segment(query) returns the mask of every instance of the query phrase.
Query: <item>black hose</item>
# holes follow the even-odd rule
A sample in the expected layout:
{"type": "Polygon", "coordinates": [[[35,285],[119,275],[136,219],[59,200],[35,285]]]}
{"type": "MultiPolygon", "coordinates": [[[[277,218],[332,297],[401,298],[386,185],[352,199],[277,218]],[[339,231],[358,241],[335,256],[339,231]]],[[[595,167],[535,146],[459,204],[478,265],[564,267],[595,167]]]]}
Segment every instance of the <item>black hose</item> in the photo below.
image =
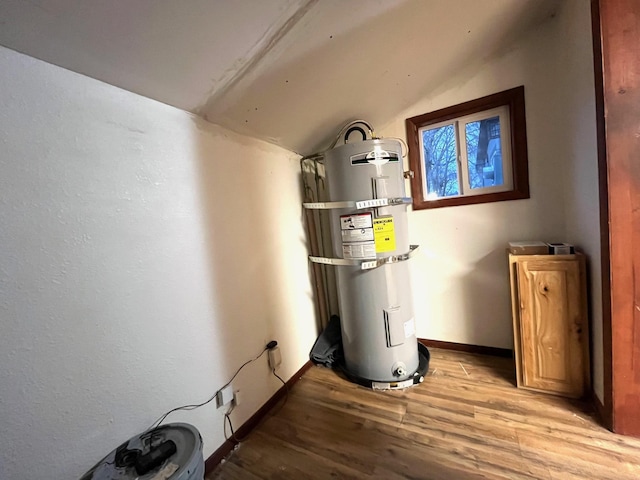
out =
{"type": "Polygon", "coordinates": [[[361,133],[363,142],[367,138],[365,130],[360,127],[355,126],[350,128],[346,131],[346,132],[344,136],[344,144],[348,143],[348,139],[351,133],[355,131],[357,131],[361,133]]]}

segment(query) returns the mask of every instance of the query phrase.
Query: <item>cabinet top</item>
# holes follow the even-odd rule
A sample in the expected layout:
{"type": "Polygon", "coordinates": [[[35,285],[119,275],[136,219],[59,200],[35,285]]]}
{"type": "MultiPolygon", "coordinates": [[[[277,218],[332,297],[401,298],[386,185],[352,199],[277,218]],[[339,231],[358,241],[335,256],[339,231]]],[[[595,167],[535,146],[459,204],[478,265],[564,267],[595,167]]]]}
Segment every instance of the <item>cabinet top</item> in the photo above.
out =
{"type": "Polygon", "coordinates": [[[582,252],[577,252],[573,254],[564,254],[560,255],[546,254],[513,254],[508,249],[506,250],[510,260],[516,261],[521,260],[574,260],[586,257],[582,252]]]}

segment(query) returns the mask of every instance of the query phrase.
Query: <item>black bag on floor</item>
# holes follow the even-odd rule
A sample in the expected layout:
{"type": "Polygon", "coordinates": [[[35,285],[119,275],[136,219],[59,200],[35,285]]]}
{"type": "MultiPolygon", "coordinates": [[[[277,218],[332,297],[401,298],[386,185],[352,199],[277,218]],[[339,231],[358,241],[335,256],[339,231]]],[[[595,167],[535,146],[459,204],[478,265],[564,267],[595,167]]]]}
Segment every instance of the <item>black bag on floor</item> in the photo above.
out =
{"type": "Polygon", "coordinates": [[[310,352],[310,359],[314,364],[332,368],[339,366],[343,360],[343,353],[340,323],[340,319],[337,315],[333,315],[323,332],[319,335],[310,352]]]}

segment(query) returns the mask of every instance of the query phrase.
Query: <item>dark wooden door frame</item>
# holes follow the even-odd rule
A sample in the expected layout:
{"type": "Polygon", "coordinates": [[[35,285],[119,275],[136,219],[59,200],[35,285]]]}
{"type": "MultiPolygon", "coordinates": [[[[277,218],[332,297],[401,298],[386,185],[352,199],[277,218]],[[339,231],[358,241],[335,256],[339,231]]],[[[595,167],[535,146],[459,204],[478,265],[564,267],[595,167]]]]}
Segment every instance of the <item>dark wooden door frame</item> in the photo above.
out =
{"type": "Polygon", "coordinates": [[[599,182],[599,198],[600,210],[599,214],[600,228],[602,287],[603,354],[604,395],[603,404],[594,396],[596,407],[602,417],[607,428],[612,429],[612,412],[611,329],[611,306],[610,283],[608,191],[607,172],[606,145],[606,135],[604,111],[604,101],[601,38],[599,0],[591,0],[592,39],[593,43],[596,117],[599,182]]]}
{"type": "Polygon", "coordinates": [[[640,436],[640,328],[633,328],[640,325],[640,278],[635,279],[635,272],[640,270],[640,249],[632,247],[640,242],[640,130],[638,126],[640,114],[640,4],[637,0],[591,0],[596,102],[599,181],[602,274],[604,379],[604,404],[601,412],[607,427],[617,433],[640,436]]]}

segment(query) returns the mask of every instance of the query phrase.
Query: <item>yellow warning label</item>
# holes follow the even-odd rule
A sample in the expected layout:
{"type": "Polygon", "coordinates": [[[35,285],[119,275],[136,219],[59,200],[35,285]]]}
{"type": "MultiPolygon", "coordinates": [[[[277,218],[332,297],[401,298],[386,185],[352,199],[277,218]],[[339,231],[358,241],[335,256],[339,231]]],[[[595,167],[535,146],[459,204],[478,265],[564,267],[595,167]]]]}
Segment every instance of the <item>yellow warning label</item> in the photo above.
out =
{"type": "Polygon", "coordinates": [[[376,248],[376,253],[383,253],[393,251],[396,249],[395,235],[393,217],[384,217],[382,218],[374,219],[373,223],[375,244],[376,248]]]}

